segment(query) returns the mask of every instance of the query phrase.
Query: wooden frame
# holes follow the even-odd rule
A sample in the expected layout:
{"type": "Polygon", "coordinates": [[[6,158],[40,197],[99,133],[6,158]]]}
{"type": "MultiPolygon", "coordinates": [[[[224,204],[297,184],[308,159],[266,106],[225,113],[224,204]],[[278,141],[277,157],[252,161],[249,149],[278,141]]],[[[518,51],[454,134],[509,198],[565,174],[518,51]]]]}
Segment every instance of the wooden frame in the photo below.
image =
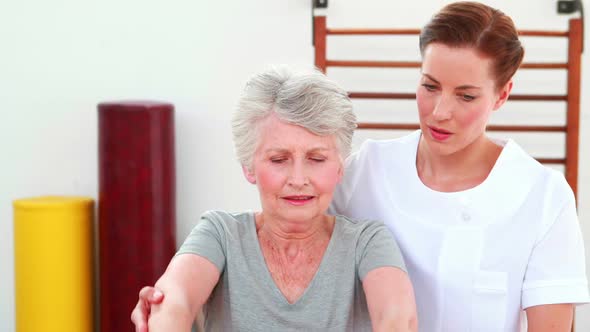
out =
{"type": "MultiPolygon", "coordinates": [[[[566,63],[522,63],[521,69],[567,70],[567,94],[563,95],[548,94],[540,95],[527,94],[523,95],[510,95],[509,101],[565,101],[567,105],[566,125],[552,126],[506,125],[491,125],[486,128],[490,131],[534,132],[561,132],[565,134],[565,154],[563,158],[537,158],[540,162],[548,164],[563,164],[565,168],[565,177],[577,197],[578,173],[579,134],[580,102],[580,86],[582,39],[582,19],[570,19],[568,31],[519,30],[519,34],[523,36],[554,38],[568,38],[568,57],[566,63]]],[[[398,68],[419,68],[422,63],[409,61],[344,61],[327,59],[327,36],[332,35],[419,35],[420,29],[332,29],[327,27],[326,16],[314,16],[314,32],[315,66],[326,73],[328,67],[359,67],[398,68]]],[[[349,92],[350,98],[367,99],[415,99],[415,93],[398,93],[354,92],[349,92]]],[[[408,130],[419,129],[419,124],[379,123],[369,123],[363,122],[358,124],[358,129],[387,129],[408,130]]]]}

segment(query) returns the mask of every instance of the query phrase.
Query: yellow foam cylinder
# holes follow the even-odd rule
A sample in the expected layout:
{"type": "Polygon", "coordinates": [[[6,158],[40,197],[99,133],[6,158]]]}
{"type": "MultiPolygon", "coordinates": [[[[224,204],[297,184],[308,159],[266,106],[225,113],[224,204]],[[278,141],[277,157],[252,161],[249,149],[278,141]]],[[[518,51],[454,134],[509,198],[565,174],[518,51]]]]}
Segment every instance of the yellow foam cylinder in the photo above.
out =
{"type": "Polygon", "coordinates": [[[48,196],[15,200],[13,204],[14,212],[16,332],[91,332],[93,328],[93,230],[94,201],[87,197],[65,197],[48,196]]]}

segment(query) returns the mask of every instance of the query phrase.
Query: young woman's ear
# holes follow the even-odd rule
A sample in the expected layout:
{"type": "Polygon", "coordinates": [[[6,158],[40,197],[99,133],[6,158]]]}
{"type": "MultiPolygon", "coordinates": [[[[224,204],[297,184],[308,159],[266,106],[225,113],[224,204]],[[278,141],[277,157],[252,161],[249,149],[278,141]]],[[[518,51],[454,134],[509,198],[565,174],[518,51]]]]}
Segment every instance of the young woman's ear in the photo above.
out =
{"type": "Polygon", "coordinates": [[[256,179],[254,173],[254,172],[249,169],[244,165],[242,165],[242,167],[243,173],[248,182],[249,182],[252,184],[256,184],[256,179]]]}
{"type": "Polygon", "coordinates": [[[507,100],[509,96],[513,86],[513,81],[509,80],[501,89],[498,95],[498,99],[496,101],[493,109],[496,110],[500,108],[507,100]]]}

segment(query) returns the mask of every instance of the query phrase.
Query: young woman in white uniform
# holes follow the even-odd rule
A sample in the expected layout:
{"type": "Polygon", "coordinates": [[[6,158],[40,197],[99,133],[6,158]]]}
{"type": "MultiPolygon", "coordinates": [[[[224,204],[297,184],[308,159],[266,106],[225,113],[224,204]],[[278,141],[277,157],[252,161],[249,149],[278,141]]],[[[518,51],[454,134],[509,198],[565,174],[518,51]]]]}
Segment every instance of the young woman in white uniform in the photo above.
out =
{"type": "Polygon", "coordinates": [[[437,13],[421,32],[420,47],[423,60],[420,80],[416,94],[421,130],[402,138],[388,141],[367,141],[348,161],[344,180],[333,197],[332,212],[352,217],[382,220],[390,227],[400,245],[416,295],[420,331],[518,331],[528,324],[528,331],[570,331],[574,304],[589,302],[583,243],[577,217],[574,196],[562,174],[543,166],[528,155],[512,140],[494,140],[486,136],[485,130],[491,113],[499,109],[507,99],[512,87],[512,77],[522,60],[524,52],[511,19],[503,13],[482,4],[465,2],[450,4],[437,13]]]}

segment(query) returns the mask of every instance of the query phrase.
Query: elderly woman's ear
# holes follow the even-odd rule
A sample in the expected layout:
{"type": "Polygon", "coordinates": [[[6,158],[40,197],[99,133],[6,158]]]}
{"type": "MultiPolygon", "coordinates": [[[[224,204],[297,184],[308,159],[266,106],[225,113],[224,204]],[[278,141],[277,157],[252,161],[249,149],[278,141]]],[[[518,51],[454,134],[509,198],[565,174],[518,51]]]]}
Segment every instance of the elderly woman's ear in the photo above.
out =
{"type": "Polygon", "coordinates": [[[256,184],[256,180],[254,172],[244,165],[242,165],[242,170],[244,175],[248,182],[249,182],[252,184],[256,184]]]}

